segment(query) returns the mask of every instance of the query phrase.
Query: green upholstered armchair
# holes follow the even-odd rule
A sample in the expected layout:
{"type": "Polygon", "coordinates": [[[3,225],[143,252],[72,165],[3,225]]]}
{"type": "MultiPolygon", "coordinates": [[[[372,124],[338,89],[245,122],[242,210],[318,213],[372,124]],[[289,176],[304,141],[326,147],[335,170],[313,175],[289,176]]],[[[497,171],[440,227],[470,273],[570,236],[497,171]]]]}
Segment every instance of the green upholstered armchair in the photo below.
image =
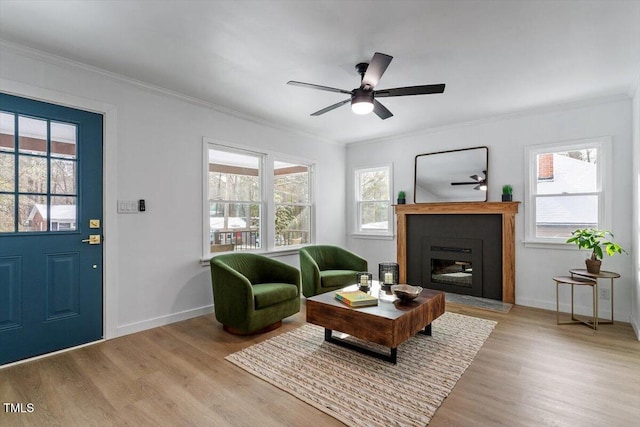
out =
{"type": "Polygon", "coordinates": [[[368,265],[366,260],[347,250],[336,246],[324,245],[317,245],[315,246],[307,246],[299,250],[300,262],[300,267],[302,275],[302,282],[303,294],[308,297],[334,290],[356,283],[356,273],[359,272],[367,271],[368,265]]]}
{"type": "Polygon", "coordinates": [[[296,268],[264,256],[248,253],[232,253],[217,256],[210,259],[215,316],[227,332],[238,334],[250,334],[264,332],[275,329],[281,325],[281,320],[300,311],[300,273],[296,268]]]}

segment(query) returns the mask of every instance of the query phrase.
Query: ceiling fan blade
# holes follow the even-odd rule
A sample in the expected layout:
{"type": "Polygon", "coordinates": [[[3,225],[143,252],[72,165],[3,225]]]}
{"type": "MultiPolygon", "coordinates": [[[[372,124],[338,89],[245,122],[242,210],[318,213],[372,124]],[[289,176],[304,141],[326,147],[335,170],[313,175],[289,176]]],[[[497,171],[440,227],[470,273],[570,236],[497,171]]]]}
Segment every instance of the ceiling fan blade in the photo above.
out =
{"type": "Polygon", "coordinates": [[[379,90],[374,91],[374,95],[377,97],[408,96],[411,95],[434,94],[443,93],[445,88],[445,84],[433,84],[431,85],[425,85],[405,87],[379,90]]]}
{"type": "Polygon", "coordinates": [[[351,99],[349,98],[320,110],[315,112],[310,115],[312,116],[318,116],[335,109],[351,101],[351,99]]]}
{"type": "Polygon", "coordinates": [[[381,119],[384,120],[388,118],[393,116],[393,114],[384,106],[381,103],[374,99],[374,108],[373,112],[381,119]]]}
{"type": "Polygon", "coordinates": [[[454,186],[457,185],[478,185],[478,184],[477,180],[476,182],[453,182],[450,184],[454,186]]]}
{"type": "Polygon", "coordinates": [[[371,89],[375,87],[386,70],[390,63],[393,57],[385,54],[376,52],[373,57],[367,68],[367,70],[363,77],[362,82],[362,87],[366,85],[371,89]]]}
{"type": "Polygon", "coordinates": [[[342,90],[342,89],[335,88],[319,85],[314,84],[295,81],[288,81],[287,84],[290,85],[298,86],[318,90],[334,92],[347,94],[351,94],[351,91],[342,90]]]}

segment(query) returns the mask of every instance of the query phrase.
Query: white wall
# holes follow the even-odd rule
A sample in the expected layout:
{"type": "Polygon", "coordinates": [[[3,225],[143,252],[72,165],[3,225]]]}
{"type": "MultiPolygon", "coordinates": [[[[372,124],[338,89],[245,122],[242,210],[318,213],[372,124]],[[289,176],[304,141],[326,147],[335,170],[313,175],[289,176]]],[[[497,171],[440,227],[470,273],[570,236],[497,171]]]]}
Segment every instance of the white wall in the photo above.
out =
{"type": "MultiPolygon", "coordinates": [[[[316,161],[317,239],[320,243],[344,245],[345,147],[286,131],[227,114],[154,90],[130,83],[93,69],[35,52],[3,45],[0,49],[0,75],[3,91],[81,107],[89,105],[109,105],[112,111],[107,117],[106,127],[117,125],[105,140],[105,244],[106,308],[108,337],[129,333],[211,311],[212,297],[209,268],[200,266],[202,240],[202,179],[201,162],[203,137],[266,149],[316,161]],[[145,198],[148,211],[135,215],[116,215],[116,200],[135,200],[145,198]]],[[[297,254],[277,258],[297,266],[297,254]]]]}
{"type": "MultiPolygon", "coordinates": [[[[602,136],[613,136],[613,207],[612,230],[618,242],[630,252],[631,246],[631,199],[629,195],[629,183],[632,172],[631,99],[621,96],[593,103],[536,111],[439,129],[430,132],[381,141],[350,145],[347,149],[347,168],[392,161],[394,165],[394,191],[407,190],[407,203],[413,203],[414,156],[423,153],[479,146],[489,146],[489,201],[500,201],[502,184],[512,184],[514,188],[514,201],[523,201],[525,178],[524,163],[524,150],[526,146],[602,136]]],[[[584,268],[585,253],[572,248],[548,250],[523,247],[525,203],[521,203],[516,220],[516,304],[555,310],[555,285],[551,278],[556,275],[567,274],[568,268],[584,268]]],[[[615,282],[615,318],[627,322],[631,314],[632,256],[618,255],[604,260],[604,269],[618,272],[623,276],[615,282]]],[[[349,236],[348,247],[369,260],[370,270],[376,272],[378,263],[396,260],[396,241],[359,239],[349,236]]],[[[353,204],[347,204],[347,233],[353,229],[353,204]]],[[[605,316],[611,313],[607,302],[601,302],[600,314],[605,316]]],[[[579,298],[576,303],[590,310],[591,304],[588,298],[579,298]]],[[[347,194],[353,194],[352,177],[347,175],[347,194]]]]}
{"type": "Polygon", "coordinates": [[[633,273],[631,307],[631,322],[638,338],[640,341],[640,77],[633,98],[633,108],[632,112],[633,118],[633,167],[632,178],[633,196],[632,200],[633,204],[632,249],[633,249],[632,264],[633,273]]]}

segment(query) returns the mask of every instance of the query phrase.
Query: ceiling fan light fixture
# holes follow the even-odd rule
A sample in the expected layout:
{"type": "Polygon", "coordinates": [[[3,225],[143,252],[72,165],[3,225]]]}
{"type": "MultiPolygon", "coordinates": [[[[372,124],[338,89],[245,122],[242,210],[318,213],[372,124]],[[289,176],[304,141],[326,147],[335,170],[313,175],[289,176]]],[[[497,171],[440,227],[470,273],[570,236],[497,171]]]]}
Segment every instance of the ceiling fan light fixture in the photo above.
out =
{"type": "Polygon", "coordinates": [[[372,112],[374,108],[373,99],[373,92],[371,91],[356,90],[352,97],[351,101],[352,111],[357,114],[364,115],[372,112]]]}

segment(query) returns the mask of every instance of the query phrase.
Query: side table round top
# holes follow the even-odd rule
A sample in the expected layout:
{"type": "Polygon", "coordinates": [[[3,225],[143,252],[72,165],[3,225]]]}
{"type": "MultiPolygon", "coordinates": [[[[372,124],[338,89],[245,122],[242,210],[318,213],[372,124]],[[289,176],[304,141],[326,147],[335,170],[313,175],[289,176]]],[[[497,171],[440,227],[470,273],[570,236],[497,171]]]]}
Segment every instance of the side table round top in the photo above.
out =
{"type": "Polygon", "coordinates": [[[621,275],[615,272],[606,271],[602,271],[601,270],[599,274],[589,273],[586,269],[570,269],[570,273],[575,274],[586,277],[593,278],[619,278],[621,275]]]}

